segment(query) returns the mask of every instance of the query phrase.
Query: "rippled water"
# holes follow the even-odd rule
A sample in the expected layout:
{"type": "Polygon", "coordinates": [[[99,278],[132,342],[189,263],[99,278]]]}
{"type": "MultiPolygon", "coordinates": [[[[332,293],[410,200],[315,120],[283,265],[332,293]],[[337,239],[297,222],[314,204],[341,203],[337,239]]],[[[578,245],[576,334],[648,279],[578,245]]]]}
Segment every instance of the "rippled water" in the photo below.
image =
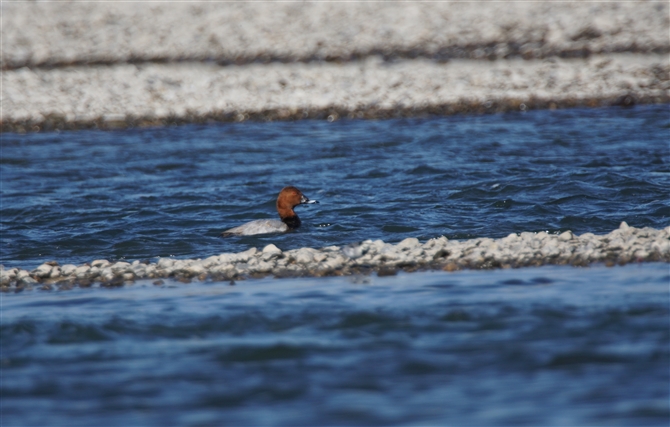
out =
{"type": "Polygon", "coordinates": [[[548,267],[501,271],[403,274],[393,277],[365,277],[310,279],[266,279],[226,284],[169,284],[161,288],[144,281],[121,289],[80,289],[56,293],[34,292],[2,296],[2,425],[352,425],[667,425],[670,420],[670,318],[669,273],[667,263],[609,268],[548,267]]]}
{"type": "Polygon", "coordinates": [[[380,121],[294,122],[222,124],[108,132],[88,131],[2,136],[2,264],[32,268],[49,259],[80,264],[97,258],[134,260],[165,256],[197,258],[274,243],[282,249],[341,245],[370,238],[394,242],[410,236],[424,239],[445,235],[450,238],[499,237],[519,231],[563,231],[607,233],[626,220],[630,226],[662,228],[670,224],[670,106],[665,105],[618,109],[585,109],[482,116],[462,116],[380,121]],[[290,235],[220,239],[220,231],[252,219],[277,217],[274,204],[278,190],[291,183],[322,204],[298,208],[304,227],[290,235]]]}
{"type": "MultiPolygon", "coordinates": [[[[386,277],[336,277],[316,279],[262,279],[228,283],[166,281],[161,287],[144,280],[118,289],[76,288],[71,291],[0,293],[0,424],[5,425],[595,425],[669,425],[670,416],[670,265],[659,263],[610,268],[545,267],[514,270],[417,273],[386,277]]],[[[513,232],[543,230],[606,233],[624,221],[633,226],[670,226],[670,107],[666,105],[618,109],[540,111],[518,114],[367,121],[220,124],[106,132],[90,131],[1,136],[1,263],[30,269],[47,260],[75,264],[99,258],[135,260],[166,256],[197,258],[274,243],[283,249],[340,245],[375,237],[392,243],[408,237],[501,237],[513,232]],[[286,235],[221,239],[220,231],[251,219],[273,217],[276,192],[291,183],[322,204],[299,208],[304,227],[286,235]]]]}

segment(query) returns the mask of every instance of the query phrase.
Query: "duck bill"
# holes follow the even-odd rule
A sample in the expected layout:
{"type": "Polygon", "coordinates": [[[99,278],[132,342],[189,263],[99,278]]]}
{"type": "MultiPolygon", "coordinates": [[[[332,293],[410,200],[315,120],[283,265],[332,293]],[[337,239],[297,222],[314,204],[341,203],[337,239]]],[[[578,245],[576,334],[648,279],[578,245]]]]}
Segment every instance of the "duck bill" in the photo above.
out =
{"type": "Polygon", "coordinates": [[[307,197],[303,195],[301,197],[301,204],[317,204],[320,203],[316,200],[311,200],[307,197]]]}

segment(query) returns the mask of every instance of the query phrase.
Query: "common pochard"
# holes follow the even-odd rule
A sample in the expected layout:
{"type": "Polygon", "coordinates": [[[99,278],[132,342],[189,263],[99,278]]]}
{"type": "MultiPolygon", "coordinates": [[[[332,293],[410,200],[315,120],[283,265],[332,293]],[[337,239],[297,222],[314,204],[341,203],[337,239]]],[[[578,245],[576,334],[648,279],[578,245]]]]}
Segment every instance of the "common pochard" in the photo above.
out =
{"type": "Polygon", "coordinates": [[[278,213],[281,220],[265,219],[252,221],[244,224],[224,231],[220,236],[225,237],[235,235],[251,235],[277,233],[281,233],[296,229],[301,226],[301,221],[294,211],[294,207],[301,204],[308,204],[319,203],[318,201],[309,199],[297,188],[293,186],[287,186],[281,190],[277,198],[276,207],[278,213]]]}

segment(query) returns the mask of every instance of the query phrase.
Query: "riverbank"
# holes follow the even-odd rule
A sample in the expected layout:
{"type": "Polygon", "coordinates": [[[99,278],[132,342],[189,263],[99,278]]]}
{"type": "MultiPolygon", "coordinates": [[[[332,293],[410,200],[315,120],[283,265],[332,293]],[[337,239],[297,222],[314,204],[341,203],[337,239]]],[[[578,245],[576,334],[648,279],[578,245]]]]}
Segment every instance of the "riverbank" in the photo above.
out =
{"type": "Polygon", "coordinates": [[[7,132],[162,125],[194,122],[223,121],[409,117],[413,116],[514,111],[542,108],[670,103],[670,41],[667,37],[667,3],[600,3],[579,2],[568,4],[516,3],[399,4],[329,3],[136,4],[132,9],[121,3],[12,3],[1,6],[6,19],[3,25],[1,130],[7,132]]]}
{"type": "Polygon", "coordinates": [[[227,253],[211,256],[205,259],[183,260],[162,257],[155,263],[94,261],[78,266],[70,264],[60,265],[56,262],[48,262],[31,271],[15,268],[3,268],[0,272],[0,284],[5,292],[36,288],[44,290],[67,289],[77,286],[86,287],[96,284],[103,286],[121,286],[136,280],[153,279],[156,284],[163,284],[162,278],[188,283],[193,280],[206,281],[231,281],[272,276],[279,278],[356,275],[376,273],[380,276],[396,274],[400,270],[407,271],[512,268],[547,265],[587,266],[593,263],[604,263],[609,266],[622,265],[633,262],[670,262],[670,226],[661,230],[629,227],[624,221],[619,228],[606,235],[583,234],[578,236],[569,231],[556,235],[543,232],[513,234],[501,239],[480,238],[461,241],[440,237],[421,243],[417,238],[407,238],[396,245],[370,240],[342,247],[332,246],[319,249],[305,248],[283,251],[272,243],[259,250],[254,247],[239,253],[227,253]]]}
{"type": "Polygon", "coordinates": [[[329,63],[248,65],[223,67],[198,63],[100,66],[42,70],[24,69],[3,73],[3,86],[8,105],[2,125],[3,130],[16,132],[62,129],[152,126],[196,122],[219,121],[320,119],[413,117],[432,114],[487,113],[586,106],[591,107],[615,105],[631,106],[637,103],[670,103],[670,66],[665,56],[623,55],[592,56],[587,59],[565,59],[486,61],[458,60],[443,64],[424,59],[387,63],[378,58],[342,64],[329,63]]]}

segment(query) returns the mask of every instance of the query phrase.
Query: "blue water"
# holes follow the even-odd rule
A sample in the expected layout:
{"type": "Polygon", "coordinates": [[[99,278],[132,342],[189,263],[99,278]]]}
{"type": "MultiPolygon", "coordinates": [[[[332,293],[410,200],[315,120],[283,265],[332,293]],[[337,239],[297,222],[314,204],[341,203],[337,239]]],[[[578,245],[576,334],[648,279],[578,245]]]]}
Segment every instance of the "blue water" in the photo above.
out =
{"type": "Polygon", "coordinates": [[[608,268],[543,267],[517,270],[412,273],[389,277],[339,277],[315,279],[266,279],[238,282],[234,287],[224,283],[165,284],[159,288],[146,281],[119,289],[80,288],[63,292],[28,292],[2,295],[2,423],[7,426],[178,425],[534,425],[667,425],[670,420],[670,273],[667,263],[608,268]]]}
{"type": "Polygon", "coordinates": [[[236,252],[273,243],[282,249],[341,245],[372,238],[394,243],[410,236],[426,239],[444,235],[450,238],[503,237],[513,232],[532,231],[609,233],[625,220],[631,226],[661,228],[670,225],[670,105],[618,109],[584,109],[481,116],[462,116],[380,121],[313,121],[224,124],[104,132],[96,131],[2,135],[1,170],[1,264],[32,269],[47,260],[80,264],[95,259],[152,259],[158,256],[202,258],[223,252],[236,252]],[[304,227],[290,235],[223,239],[218,237],[221,231],[252,219],[277,217],[274,205],[278,190],[289,184],[299,187],[308,196],[322,203],[297,208],[304,227]]]}
{"type": "MultiPolygon", "coordinates": [[[[0,293],[0,424],[25,426],[158,425],[668,425],[670,421],[670,264],[654,263],[617,267],[548,267],[513,270],[412,273],[389,277],[366,276],[226,282],[139,282],[116,289],[78,287],[68,291],[0,293]]],[[[0,158],[1,264],[32,268],[47,260],[76,264],[99,258],[134,260],[168,256],[198,258],[274,243],[282,249],[342,245],[370,238],[396,242],[407,237],[499,237],[523,231],[607,233],[626,220],[630,226],[662,228],[670,224],[670,106],[542,111],[516,114],[368,121],[253,123],[198,125],[165,128],[2,135],[0,158]],[[221,239],[220,231],[251,219],[274,217],[274,200],[279,189],[291,183],[322,204],[298,208],[303,228],[286,235],[221,239]]]]}

